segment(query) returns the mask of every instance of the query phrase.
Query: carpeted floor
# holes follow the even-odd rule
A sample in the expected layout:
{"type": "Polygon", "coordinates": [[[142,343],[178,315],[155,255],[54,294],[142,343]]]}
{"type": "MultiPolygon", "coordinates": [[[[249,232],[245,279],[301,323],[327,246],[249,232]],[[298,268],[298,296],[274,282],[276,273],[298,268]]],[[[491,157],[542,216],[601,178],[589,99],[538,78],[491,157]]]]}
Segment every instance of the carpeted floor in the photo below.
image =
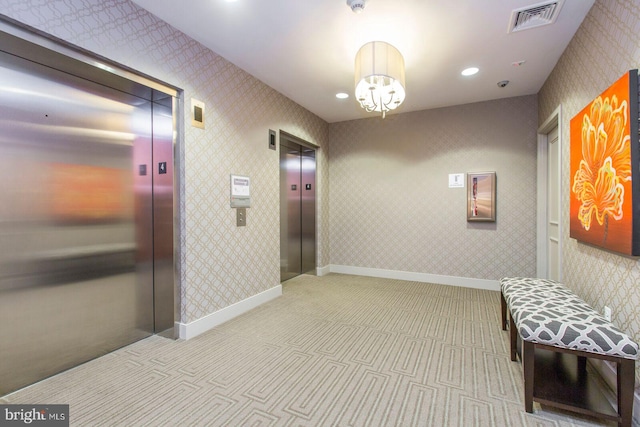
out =
{"type": "Polygon", "coordinates": [[[0,399],[0,403],[69,403],[71,425],[166,426],[583,426],[602,423],[537,407],[534,414],[524,413],[520,364],[509,360],[508,334],[500,329],[498,292],[387,279],[331,274],[323,277],[301,276],[283,284],[283,296],[189,341],[173,341],[155,335],[0,399]]]}

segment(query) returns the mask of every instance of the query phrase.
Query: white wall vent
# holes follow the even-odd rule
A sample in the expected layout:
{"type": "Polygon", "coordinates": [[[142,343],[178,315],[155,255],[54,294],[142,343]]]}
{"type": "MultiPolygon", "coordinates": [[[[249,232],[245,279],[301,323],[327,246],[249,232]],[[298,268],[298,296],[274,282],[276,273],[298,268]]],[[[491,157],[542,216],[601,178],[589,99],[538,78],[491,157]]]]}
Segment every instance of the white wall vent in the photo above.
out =
{"type": "Polygon", "coordinates": [[[509,28],[509,32],[514,32],[524,30],[554,23],[558,16],[564,0],[554,0],[545,2],[514,10],[512,13],[509,28]]]}

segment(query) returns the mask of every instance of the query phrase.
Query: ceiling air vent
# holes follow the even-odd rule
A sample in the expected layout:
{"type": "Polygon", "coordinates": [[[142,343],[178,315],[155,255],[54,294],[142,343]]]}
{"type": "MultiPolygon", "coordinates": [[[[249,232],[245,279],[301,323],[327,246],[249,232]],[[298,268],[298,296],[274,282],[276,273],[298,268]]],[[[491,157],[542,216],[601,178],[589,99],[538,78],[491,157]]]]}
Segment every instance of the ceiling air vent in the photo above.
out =
{"type": "Polygon", "coordinates": [[[556,0],[554,1],[546,2],[533,5],[524,8],[513,10],[509,27],[509,32],[514,32],[524,30],[554,23],[558,16],[564,0],[556,0]]]}

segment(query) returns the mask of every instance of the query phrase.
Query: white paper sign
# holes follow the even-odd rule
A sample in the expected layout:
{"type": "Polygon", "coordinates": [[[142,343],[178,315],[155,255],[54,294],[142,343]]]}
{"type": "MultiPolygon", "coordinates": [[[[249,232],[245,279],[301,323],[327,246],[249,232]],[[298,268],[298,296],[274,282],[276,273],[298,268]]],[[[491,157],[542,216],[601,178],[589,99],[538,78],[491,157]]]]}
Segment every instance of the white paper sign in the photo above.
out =
{"type": "Polygon", "coordinates": [[[460,188],[464,187],[464,174],[462,173],[457,173],[455,174],[449,174],[449,188],[460,188]]]}
{"type": "Polygon", "coordinates": [[[231,177],[231,195],[241,197],[250,197],[250,177],[233,175],[231,177]]]}
{"type": "Polygon", "coordinates": [[[231,196],[230,194],[231,204],[231,208],[248,208],[251,206],[250,191],[250,178],[246,176],[231,175],[230,180],[231,196]]]}

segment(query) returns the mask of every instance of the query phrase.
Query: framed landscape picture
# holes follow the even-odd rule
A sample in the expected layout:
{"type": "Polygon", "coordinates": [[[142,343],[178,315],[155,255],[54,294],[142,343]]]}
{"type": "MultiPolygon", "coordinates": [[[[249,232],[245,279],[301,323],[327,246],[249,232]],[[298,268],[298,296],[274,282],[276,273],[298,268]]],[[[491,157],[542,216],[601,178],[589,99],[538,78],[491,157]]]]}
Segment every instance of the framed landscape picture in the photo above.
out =
{"type": "Polygon", "coordinates": [[[496,172],[479,172],[477,173],[467,173],[467,221],[479,221],[494,222],[496,219],[496,172]]]}
{"type": "Polygon", "coordinates": [[[570,238],[626,255],[640,255],[640,177],[638,168],[640,164],[640,148],[638,144],[638,70],[630,70],[591,102],[570,121],[570,238]]]}

